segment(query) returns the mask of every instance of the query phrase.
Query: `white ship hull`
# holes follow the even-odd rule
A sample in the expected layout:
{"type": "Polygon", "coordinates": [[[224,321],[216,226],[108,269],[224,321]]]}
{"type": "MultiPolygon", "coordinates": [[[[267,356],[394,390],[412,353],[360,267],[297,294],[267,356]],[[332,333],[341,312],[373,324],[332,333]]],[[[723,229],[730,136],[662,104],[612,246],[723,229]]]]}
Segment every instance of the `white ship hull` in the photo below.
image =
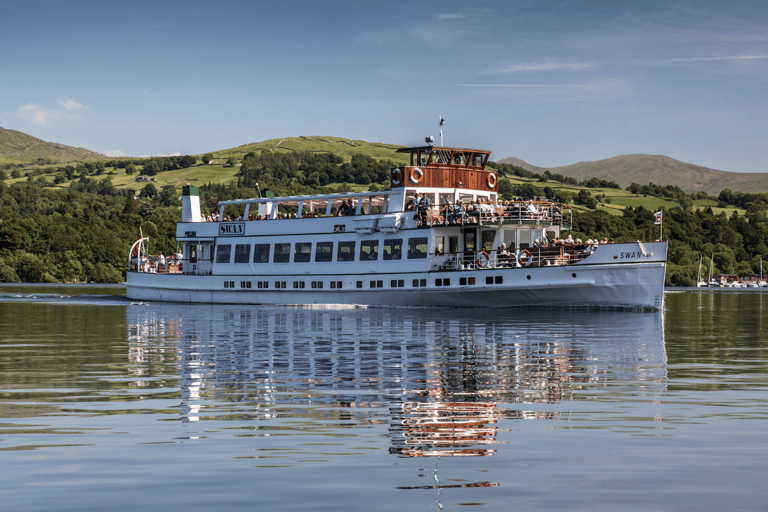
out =
{"type": "MultiPolygon", "coordinates": [[[[654,261],[589,264],[588,259],[576,265],[527,268],[505,268],[447,272],[329,275],[288,274],[263,276],[163,274],[128,272],[127,295],[132,300],[227,304],[338,305],[362,305],[396,307],[500,307],[545,306],[630,308],[658,309],[662,307],[666,252],[666,242],[643,243],[645,250],[654,253],[654,261]],[[254,289],[255,283],[262,280],[287,282],[288,289],[254,289]],[[413,280],[427,279],[427,286],[409,287],[413,280]],[[308,288],[310,280],[323,283],[323,289],[308,288]],[[391,288],[392,281],[408,283],[408,288],[391,288]],[[461,278],[474,279],[475,285],[460,285],[461,278]],[[372,280],[382,281],[383,288],[369,288],[372,280]],[[330,289],[329,281],[342,282],[341,289],[330,289]],[[235,282],[235,288],[224,288],[224,282],[235,282]],[[435,286],[438,279],[444,282],[447,278],[451,284],[435,286]],[[363,281],[365,288],[356,289],[357,281],[363,281]],[[488,278],[502,284],[485,284],[488,278]],[[303,283],[304,288],[293,288],[294,283],[303,283]]],[[[627,248],[637,249],[638,244],[613,244],[601,247],[596,253],[632,253],[627,248]]]]}

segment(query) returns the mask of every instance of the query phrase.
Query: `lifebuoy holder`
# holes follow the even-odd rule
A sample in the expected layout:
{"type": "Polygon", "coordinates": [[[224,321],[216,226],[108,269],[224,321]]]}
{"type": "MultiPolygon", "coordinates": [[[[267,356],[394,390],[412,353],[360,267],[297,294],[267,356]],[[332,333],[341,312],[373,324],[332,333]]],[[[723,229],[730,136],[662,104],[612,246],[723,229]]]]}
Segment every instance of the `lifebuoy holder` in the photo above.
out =
{"type": "Polygon", "coordinates": [[[416,167],[415,167],[410,170],[409,175],[409,180],[414,184],[418,184],[421,180],[423,177],[424,173],[420,168],[416,167]]]}

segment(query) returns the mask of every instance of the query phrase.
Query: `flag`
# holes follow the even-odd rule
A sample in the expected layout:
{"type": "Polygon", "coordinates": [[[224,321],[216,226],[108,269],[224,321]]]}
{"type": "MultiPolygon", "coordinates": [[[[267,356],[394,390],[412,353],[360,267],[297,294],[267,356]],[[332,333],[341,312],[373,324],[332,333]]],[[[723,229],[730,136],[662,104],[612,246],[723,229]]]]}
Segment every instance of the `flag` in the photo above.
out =
{"type": "Polygon", "coordinates": [[[662,211],[661,211],[654,213],[654,224],[657,225],[661,225],[662,223],[662,211]]]}

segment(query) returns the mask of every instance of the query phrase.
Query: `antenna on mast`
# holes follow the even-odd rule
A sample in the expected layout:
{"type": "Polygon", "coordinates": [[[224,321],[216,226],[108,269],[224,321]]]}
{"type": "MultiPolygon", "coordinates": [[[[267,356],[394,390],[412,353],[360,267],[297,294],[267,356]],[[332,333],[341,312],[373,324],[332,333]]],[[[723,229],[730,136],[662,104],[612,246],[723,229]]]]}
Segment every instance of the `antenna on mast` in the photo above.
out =
{"type": "Polygon", "coordinates": [[[444,125],[445,121],[445,120],[440,114],[439,118],[440,134],[440,145],[442,148],[443,144],[443,139],[442,126],[444,125]]]}

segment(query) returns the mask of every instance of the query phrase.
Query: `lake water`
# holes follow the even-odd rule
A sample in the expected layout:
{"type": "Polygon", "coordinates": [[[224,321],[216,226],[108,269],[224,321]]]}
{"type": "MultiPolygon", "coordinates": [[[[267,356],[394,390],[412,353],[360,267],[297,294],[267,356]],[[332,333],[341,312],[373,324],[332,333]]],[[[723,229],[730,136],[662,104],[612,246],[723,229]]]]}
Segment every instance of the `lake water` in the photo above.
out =
{"type": "Polygon", "coordinates": [[[130,304],[117,288],[79,289],[0,287],[0,504],[7,511],[411,510],[546,510],[635,511],[766,510],[768,499],[768,322],[766,293],[666,292],[663,313],[610,311],[338,309],[130,304]]]}

